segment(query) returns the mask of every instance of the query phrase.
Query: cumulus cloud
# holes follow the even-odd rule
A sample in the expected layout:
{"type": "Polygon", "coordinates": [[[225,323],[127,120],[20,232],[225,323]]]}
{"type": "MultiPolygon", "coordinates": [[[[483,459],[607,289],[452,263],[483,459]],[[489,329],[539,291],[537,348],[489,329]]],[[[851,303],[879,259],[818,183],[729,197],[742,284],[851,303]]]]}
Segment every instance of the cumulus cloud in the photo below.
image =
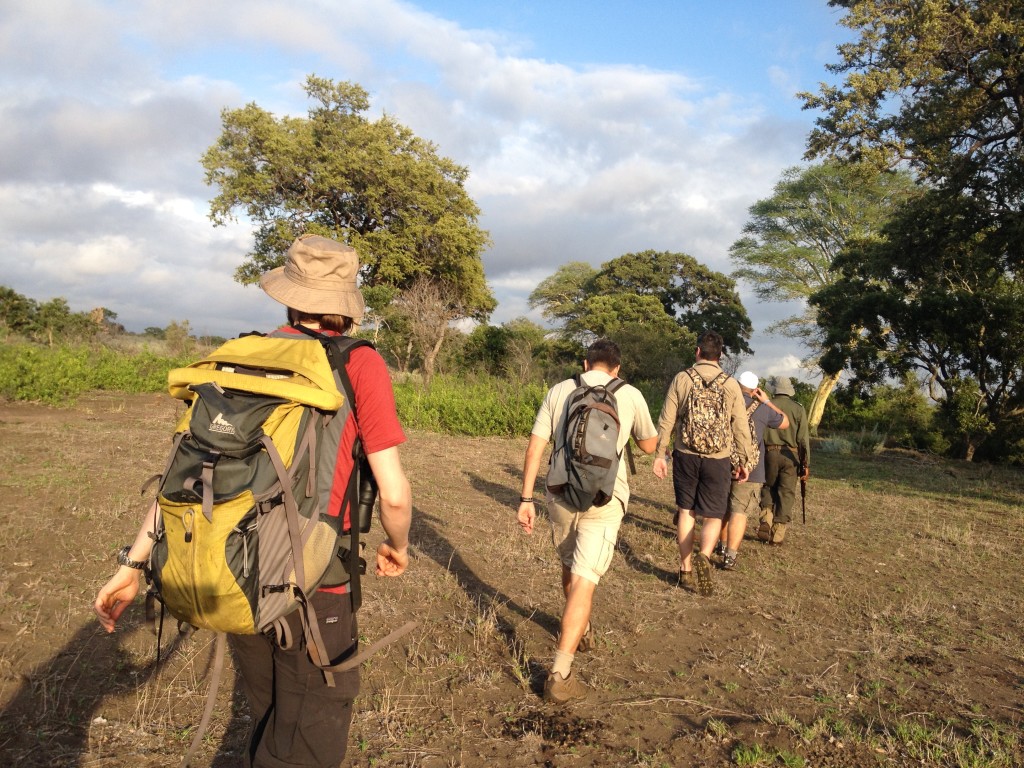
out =
{"type": "MultiPolygon", "coordinates": [[[[12,5],[0,15],[0,226],[7,235],[0,248],[6,283],[35,299],[64,295],[74,307],[107,306],[131,329],[189,318],[194,328],[222,335],[277,321],[280,313],[258,290],[237,285],[231,276],[253,242],[246,222],[215,229],[206,217],[212,190],[204,186],[199,157],[220,133],[220,111],[253,101],[278,114],[306,114],[302,82],[308,73],[359,82],[371,92],[374,114],[386,111],[470,169],[469,188],[495,243],[483,258],[487,276],[500,302],[493,323],[530,313],[526,298],[539,281],[568,259],[599,264],[627,252],[651,248],[686,252],[721,271],[729,271],[728,246],[738,236],[750,204],[768,193],[783,167],[799,162],[806,125],[771,115],[759,101],[712,84],[699,73],[661,70],[629,63],[573,65],[522,55],[520,42],[489,30],[470,30],[398,0],[321,0],[301,4],[260,0],[240,5],[191,0],[173,3],[84,0],[56,0],[12,5]]],[[[762,307],[747,305],[760,330],[762,307]]],[[[782,353],[778,365],[789,366],[793,357],[782,353]]]]}

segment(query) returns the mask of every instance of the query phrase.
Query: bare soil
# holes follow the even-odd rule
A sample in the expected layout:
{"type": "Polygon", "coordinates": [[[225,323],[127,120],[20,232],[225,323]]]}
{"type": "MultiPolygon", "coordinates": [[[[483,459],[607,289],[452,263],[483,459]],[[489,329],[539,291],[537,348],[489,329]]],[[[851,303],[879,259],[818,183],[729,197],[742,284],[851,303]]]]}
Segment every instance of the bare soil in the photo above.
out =
{"type": "MultiPolygon", "coordinates": [[[[459,438],[415,432],[402,452],[414,492],[413,565],[401,580],[366,579],[360,633],[371,642],[411,616],[420,628],[365,664],[347,762],[353,766],[673,766],[682,765],[897,766],[1011,766],[1024,764],[1024,602],[1019,574],[1024,570],[1024,484],[1018,470],[945,462],[897,451],[864,457],[817,454],[807,498],[807,525],[795,524],[781,549],[745,541],[736,572],[716,572],[715,595],[704,599],[678,589],[670,484],[653,478],[649,458],[640,460],[613,567],[598,589],[594,612],[598,646],[574,667],[593,690],[586,701],[561,709],[540,700],[561,609],[559,570],[544,523],[532,537],[522,536],[514,522],[525,440],[459,438]]],[[[164,663],[156,667],[156,640],[145,625],[141,603],[128,611],[115,635],[102,633],[90,609],[96,590],[114,568],[114,552],[133,535],[146,502],[137,489],[161,468],[180,406],[165,397],[101,394],[62,410],[23,403],[0,406],[0,766],[163,766],[179,764],[202,712],[213,636],[203,632],[185,640],[164,636],[164,663]]],[[[237,766],[249,715],[229,672],[196,765],[237,766]]]]}

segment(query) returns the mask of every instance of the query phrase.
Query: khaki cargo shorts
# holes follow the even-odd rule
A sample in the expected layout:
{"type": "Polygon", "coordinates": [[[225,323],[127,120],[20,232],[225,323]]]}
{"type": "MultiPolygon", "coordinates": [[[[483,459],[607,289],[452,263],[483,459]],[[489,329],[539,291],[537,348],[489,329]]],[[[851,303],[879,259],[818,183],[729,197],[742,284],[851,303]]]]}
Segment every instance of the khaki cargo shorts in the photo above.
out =
{"type": "Polygon", "coordinates": [[[741,483],[733,482],[730,493],[727,518],[734,514],[758,517],[760,509],[760,502],[762,483],[752,483],[748,481],[741,483]]]}
{"type": "Polygon", "coordinates": [[[574,574],[596,584],[609,568],[613,557],[618,533],[624,514],[624,508],[620,499],[614,498],[602,507],[592,507],[583,513],[565,505],[562,498],[548,494],[547,499],[549,518],[552,530],[552,540],[562,563],[574,574]]]}

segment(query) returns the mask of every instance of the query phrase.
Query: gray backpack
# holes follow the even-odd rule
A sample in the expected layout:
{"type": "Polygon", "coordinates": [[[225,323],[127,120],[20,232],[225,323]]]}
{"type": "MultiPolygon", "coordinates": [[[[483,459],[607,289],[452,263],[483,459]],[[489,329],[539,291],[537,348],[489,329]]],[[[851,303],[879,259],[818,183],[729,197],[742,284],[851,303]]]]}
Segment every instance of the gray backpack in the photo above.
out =
{"type": "Polygon", "coordinates": [[[605,385],[586,385],[578,374],[573,378],[577,386],[566,402],[566,415],[563,429],[555,437],[555,446],[551,458],[546,486],[550,492],[561,495],[570,506],[582,511],[594,506],[605,506],[612,499],[621,454],[617,447],[620,429],[615,392],[626,383],[616,377],[605,385]]]}

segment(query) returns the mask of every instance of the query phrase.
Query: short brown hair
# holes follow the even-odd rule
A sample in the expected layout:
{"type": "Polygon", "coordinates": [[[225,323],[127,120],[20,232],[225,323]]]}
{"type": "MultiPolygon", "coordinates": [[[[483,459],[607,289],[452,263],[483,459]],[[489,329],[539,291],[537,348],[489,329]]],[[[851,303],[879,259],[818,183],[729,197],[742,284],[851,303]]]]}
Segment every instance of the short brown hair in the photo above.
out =
{"type": "Polygon", "coordinates": [[[702,333],[698,338],[698,347],[702,359],[710,361],[719,361],[723,352],[724,346],[724,341],[722,336],[713,330],[709,330],[702,333]]]}
{"type": "Polygon", "coordinates": [[[590,368],[592,368],[597,364],[601,364],[611,370],[620,366],[621,360],[621,353],[617,344],[609,339],[601,338],[592,343],[588,349],[586,359],[590,368]]]}
{"type": "Polygon", "coordinates": [[[353,324],[352,318],[340,315],[330,314],[311,314],[289,307],[287,311],[289,325],[295,325],[305,323],[318,323],[322,330],[328,330],[344,335],[352,328],[353,324]]]}

